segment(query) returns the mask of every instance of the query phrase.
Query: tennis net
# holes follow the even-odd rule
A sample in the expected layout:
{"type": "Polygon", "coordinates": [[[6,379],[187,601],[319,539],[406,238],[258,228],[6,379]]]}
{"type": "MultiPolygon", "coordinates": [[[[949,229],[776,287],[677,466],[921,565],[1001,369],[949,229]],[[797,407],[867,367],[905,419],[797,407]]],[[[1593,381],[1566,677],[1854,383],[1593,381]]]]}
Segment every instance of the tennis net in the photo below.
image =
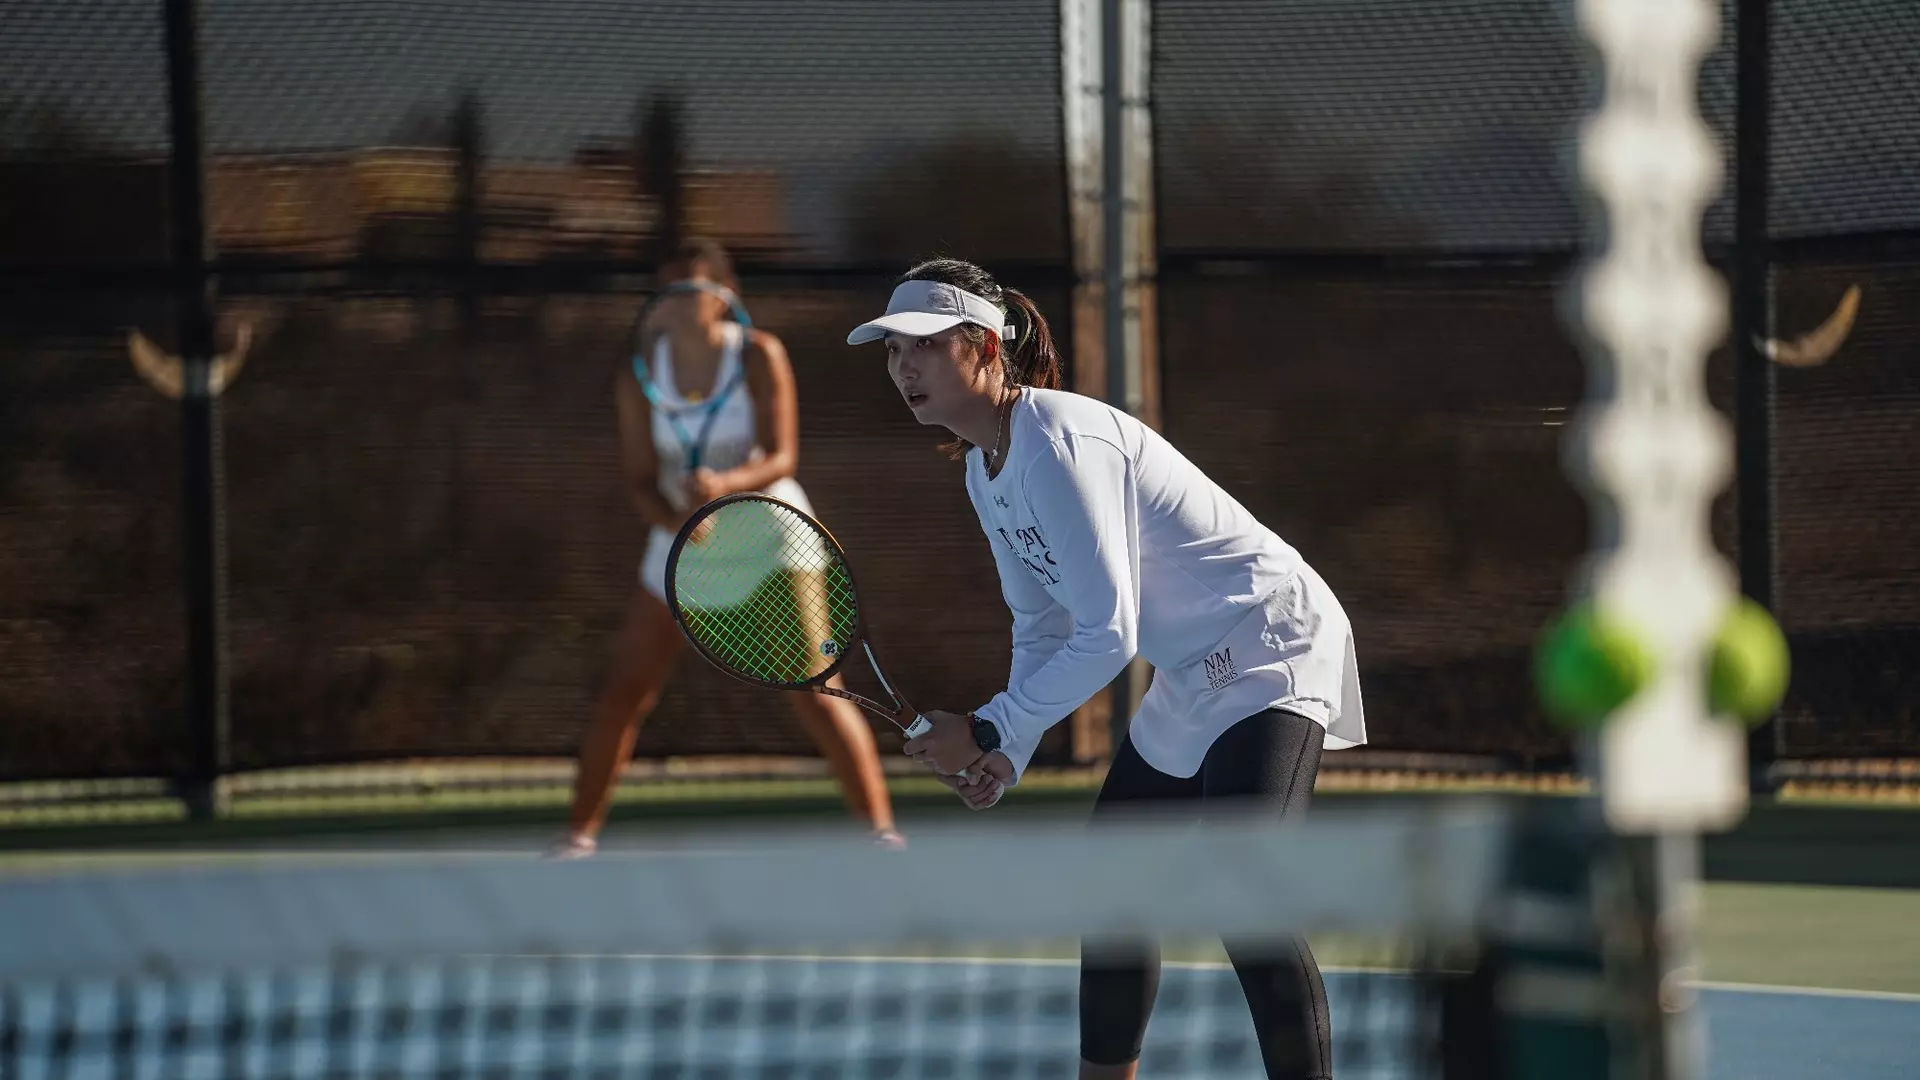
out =
{"type": "Polygon", "coordinates": [[[375,856],[178,869],[49,871],[0,883],[0,1073],[12,1077],[562,1077],[1074,1077],[1078,1050],[1078,941],[1160,940],[1167,961],[1147,1035],[1141,1077],[1264,1077],[1241,987],[1218,953],[1217,937],[1273,945],[1309,933],[1324,964],[1338,1077],[1605,1076],[1604,1045],[1581,1041],[1601,1020],[1582,1000],[1600,975],[1580,889],[1589,853],[1566,835],[1544,859],[1570,888],[1550,898],[1514,875],[1516,853],[1540,866],[1538,831],[1497,803],[1459,801],[1321,815],[1306,825],[1219,819],[1199,829],[1148,818],[1089,831],[1083,823],[1031,821],[919,832],[907,852],[879,851],[839,833],[796,831],[711,834],[651,851],[561,864],[504,854],[375,856]],[[1518,928],[1558,950],[1558,973],[1494,962],[1518,928]]]}

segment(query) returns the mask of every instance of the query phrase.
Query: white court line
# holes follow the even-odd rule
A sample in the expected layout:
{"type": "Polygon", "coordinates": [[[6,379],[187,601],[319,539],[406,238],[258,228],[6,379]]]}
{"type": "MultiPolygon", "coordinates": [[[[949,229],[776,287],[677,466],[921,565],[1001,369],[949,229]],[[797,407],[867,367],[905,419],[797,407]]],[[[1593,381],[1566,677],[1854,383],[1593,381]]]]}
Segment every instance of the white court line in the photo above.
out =
{"type": "MultiPolygon", "coordinates": [[[[1080,959],[1060,957],[920,956],[837,954],[693,954],[610,953],[588,954],[487,954],[523,959],[602,959],[648,961],[835,963],[877,963],[895,965],[991,965],[1031,967],[1057,967],[1078,966],[1080,959]]],[[[1698,990],[1737,993],[1889,1001],[1920,1005],[1920,993],[1698,980],[1687,984],[1698,990]]],[[[1342,965],[1321,967],[1323,974],[1351,974],[1412,975],[1411,968],[1342,965]]],[[[1163,961],[1163,968],[1214,971],[1232,970],[1227,961],[1163,961]]]]}
{"type": "Polygon", "coordinates": [[[1890,1001],[1920,1005],[1920,993],[1871,990],[1853,990],[1818,987],[1709,981],[1696,981],[1690,985],[1699,989],[1738,993],[1890,1001]]]}
{"type": "MultiPolygon", "coordinates": [[[[466,954],[481,959],[680,961],[744,963],[761,962],[818,963],[869,963],[899,965],[994,965],[1012,967],[1078,967],[1080,959],[1059,957],[919,956],[838,954],[832,955],[798,954],[708,954],[599,953],[587,954],[509,953],[505,954],[466,954]]],[[[1394,967],[1346,966],[1322,966],[1321,972],[1335,974],[1372,974],[1405,976],[1413,974],[1411,969],[1394,967]]],[[[1163,961],[1162,968],[1210,971],[1232,970],[1228,961],[1163,961]]]]}

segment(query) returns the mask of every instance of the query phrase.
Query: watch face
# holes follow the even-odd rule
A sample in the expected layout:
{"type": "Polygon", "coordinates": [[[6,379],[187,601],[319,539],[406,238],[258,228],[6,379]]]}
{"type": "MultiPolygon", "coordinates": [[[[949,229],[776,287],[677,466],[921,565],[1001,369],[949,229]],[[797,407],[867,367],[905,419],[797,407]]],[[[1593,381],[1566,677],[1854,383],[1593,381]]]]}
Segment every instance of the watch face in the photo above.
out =
{"type": "Polygon", "coordinates": [[[996,727],[990,722],[981,718],[975,717],[971,719],[972,731],[976,743],[982,751],[990,752],[998,749],[1000,744],[999,734],[996,727]]]}

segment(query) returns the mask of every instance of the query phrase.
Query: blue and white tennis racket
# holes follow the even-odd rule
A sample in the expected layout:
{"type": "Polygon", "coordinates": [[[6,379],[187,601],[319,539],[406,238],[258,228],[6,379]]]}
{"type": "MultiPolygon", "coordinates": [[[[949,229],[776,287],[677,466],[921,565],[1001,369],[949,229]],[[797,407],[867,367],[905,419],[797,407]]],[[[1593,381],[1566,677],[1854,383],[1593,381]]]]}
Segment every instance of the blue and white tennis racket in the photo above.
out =
{"type": "Polygon", "coordinates": [[[732,378],[709,397],[677,395],[685,404],[673,404],[665,399],[652,373],[651,354],[660,334],[649,330],[648,321],[664,300],[693,293],[705,293],[719,297],[727,303],[733,318],[741,327],[743,352],[752,326],[750,315],[736,294],[722,285],[704,281],[680,281],[667,285],[644,305],[634,322],[632,368],[636,379],[655,410],[667,418],[683,451],[686,471],[689,475],[701,467],[703,454],[715,420],[726,403],[744,381],[744,363],[732,378]],[[690,430],[689,423],[698,424],[697,431],[690,430]]]}

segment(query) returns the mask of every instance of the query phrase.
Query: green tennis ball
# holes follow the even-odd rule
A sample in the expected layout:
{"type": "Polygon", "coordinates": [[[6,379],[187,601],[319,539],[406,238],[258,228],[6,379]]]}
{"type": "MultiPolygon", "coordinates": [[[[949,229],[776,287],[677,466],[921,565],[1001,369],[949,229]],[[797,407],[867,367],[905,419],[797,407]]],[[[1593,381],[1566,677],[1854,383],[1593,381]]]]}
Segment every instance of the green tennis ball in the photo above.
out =
{"type": "Polygon", "coordinates": [[[1550,718],[1569,728],[1597,727],[1652,680],[1655,668],[1653,658],[1639,637],[1624,626],[1599,614],[1589,601],[1570,608],[1544,635],[1535,656],[1535,680],[1550,718]]]}
{"type": "Polygon", "coordinates": [[[1784,696],[1790,673],[1789,647],[1781,629],[1765,607],[1744,597],[1723,620],[1712,647],[1709,675],[1709,705],[1716,715],[1735,717],[1752,725],[1763,723],[1774,713],[1784,696]]]}

